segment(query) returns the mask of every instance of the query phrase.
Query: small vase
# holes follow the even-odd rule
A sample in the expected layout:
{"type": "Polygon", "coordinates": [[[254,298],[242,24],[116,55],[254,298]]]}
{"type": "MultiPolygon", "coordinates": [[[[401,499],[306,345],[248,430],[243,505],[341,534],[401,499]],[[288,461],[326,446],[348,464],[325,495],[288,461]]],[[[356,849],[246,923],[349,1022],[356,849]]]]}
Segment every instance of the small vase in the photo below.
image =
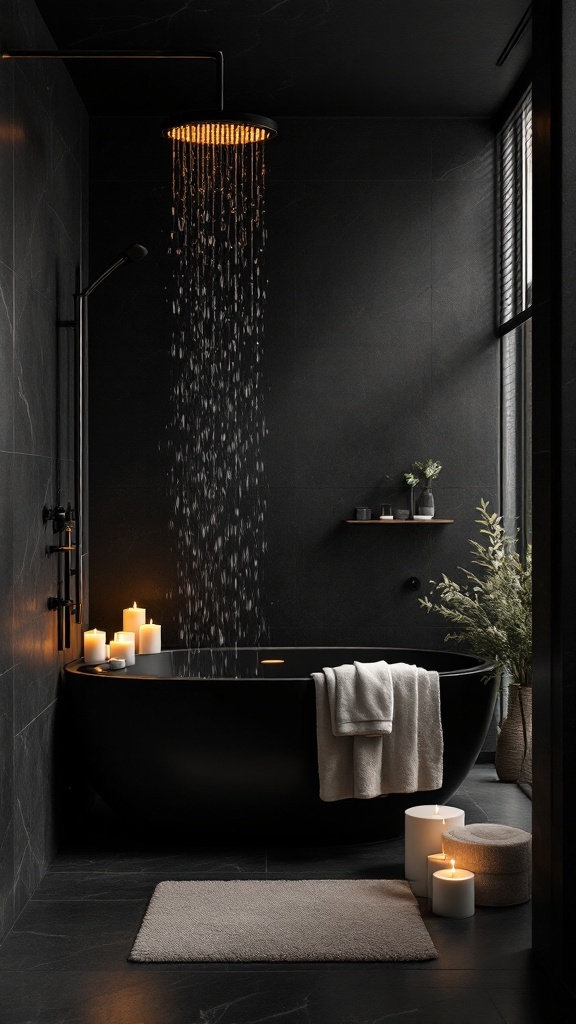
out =
{"type": "Polygon", "coordinates": [[[430,481],[427,479],[420,494],[418,502],[418,514],[434,517],[435,511],[434,497],[431,488],[430,481]]]}
{"type": "Polygon", "coordinates": [[[409,516],[410,520],[414,520],[415,510],[415,488],[411,486],[410,491],[410,514],[409,516]]]}
{"type": "Polygon", "coordinates": [[[498,733],[495,764],[497,775],[502,782],[518,782],[525,767],[530,773],[532,729],[532,687],[526,686],[510,685],[508,691],[508,713],[498,733]]]}

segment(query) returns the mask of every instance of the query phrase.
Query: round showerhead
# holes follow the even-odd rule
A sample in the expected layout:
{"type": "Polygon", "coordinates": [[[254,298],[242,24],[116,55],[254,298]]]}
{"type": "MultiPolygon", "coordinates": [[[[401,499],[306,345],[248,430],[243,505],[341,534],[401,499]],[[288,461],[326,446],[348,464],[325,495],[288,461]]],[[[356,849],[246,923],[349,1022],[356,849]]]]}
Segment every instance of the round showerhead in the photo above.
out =
{"type": "Polygon", "coordinates": [[[215,113],[196,113],[179,115],[161,129],[165,137],[178,141],[210,145],[235,145],[267,141],[277,135],[277,124],[271,119],[264,116],[246,113],[238,114],[229,114],[222,111],[215,113]]]}

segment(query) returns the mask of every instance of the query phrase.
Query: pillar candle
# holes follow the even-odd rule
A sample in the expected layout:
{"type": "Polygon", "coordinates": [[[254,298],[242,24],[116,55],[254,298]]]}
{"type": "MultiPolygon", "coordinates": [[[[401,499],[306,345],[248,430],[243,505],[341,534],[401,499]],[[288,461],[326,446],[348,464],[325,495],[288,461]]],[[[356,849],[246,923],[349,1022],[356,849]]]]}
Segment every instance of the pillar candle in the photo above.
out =
{"type": "Polygon", "coordinates": [[[134,634],[130,632],[115,633],[115,639],[110,642],[110,657],[116,659],[121,659],[125,661],[126,666],[135,665],[135,643],[134,634]]]}
{"type": "Polygon", "coordinates": [[[133,606],[123,610],[123,630],[135,633],[135,653],[139,653],[139,627],[146,622],[146,609],[138,607],[135,601],[133,606]]]}
{"type": "Polygon", "coordinates": [[[436,915],[453,918],[466,918],[474,915],[475,909],[474,882],[474,873],[453,867],[453,868],[436,871],[432,878],[433,887],[432,894],[432,910],[436,915]]]}
{"type": "Polygon", "coordinates": [[[135,633],[132,631],[119,631],[114,633],[114,641],[118,642],[122,642],[126,644],[126,655],[118,654],[115,656],[125,658],[127,666],[135,664],[135,633]]]}
{"type": "Polygon", "coordinates": [[[93,630],[84,632],[84,660],[86,664],[102,664],[106,659],[106,632],[94,629],[93,630]]]}
{"type": "Polygon", "coordinates": [[[428,855],[427,859],[428,867],[428,876],[427,880],[428,886],[428,899],[432,900],[432,878],[434,873],[439,870],[445,868],[447,861],[446,854],[442,853],[428,855]]]}
{"type": "Polygon", "coordinates": [[[428,897],[427,855],[436,853],[442,849],[442,833],[452,828],[465,825],[464,811],[454,807],[431,804],[416,806],[405,810],[405,876],[410,882],[414,895],[428,897]]]}
{"type": "Polygon", "coordinates": [[[149,623],[140,626],[139,635],[139,654],[148,654],[159,653],[161,650],[161,626],[158,624],[154,624],[151,618],[149,623]]]}

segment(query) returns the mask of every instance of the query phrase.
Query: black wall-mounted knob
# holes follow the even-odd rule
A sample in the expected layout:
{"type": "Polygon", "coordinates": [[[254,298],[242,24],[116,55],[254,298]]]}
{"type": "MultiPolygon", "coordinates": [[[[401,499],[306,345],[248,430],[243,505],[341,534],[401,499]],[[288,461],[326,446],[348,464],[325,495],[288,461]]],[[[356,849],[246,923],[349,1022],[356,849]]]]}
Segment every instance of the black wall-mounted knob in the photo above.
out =
{"type": "Polygon", "coordinates": [[[421,586],[421,580],[415,576],[411,576],[407,581],[407,586],[413,591],[417,591],[421,586]]]}

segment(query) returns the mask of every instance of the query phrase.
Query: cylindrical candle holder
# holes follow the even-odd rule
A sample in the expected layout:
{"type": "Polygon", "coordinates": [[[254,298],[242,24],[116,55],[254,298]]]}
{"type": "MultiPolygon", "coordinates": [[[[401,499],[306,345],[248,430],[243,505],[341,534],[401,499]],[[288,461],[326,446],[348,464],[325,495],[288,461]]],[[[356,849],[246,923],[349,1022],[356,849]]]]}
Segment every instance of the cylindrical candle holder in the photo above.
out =
{"type": "Polygon", "coordinates": [[[410,882],[413,894],[417,896],[427,897],[428,893],[427,858],[429,854],[434,854],[442,849],[442,833],[452,828],[465,824],[465,814],[460,808],[431,804],[412,807],[405,810],[405,878],[410,882]]]}
{"type": "Polygon", "coordinates": [[[138,607],[135,601],[131,608],[123,609],[123,631],[133,632],[135,636],[135,653],[139,653],[139,627],[146,622],[146,609],[138,607]]]}
{"type": "Polygon", "coordinates": [[[106,661],[106,632],[94,629],[89,631],[84,632],[84,644],[83,646],[84,660],[85,664],[100,664],[106,661]]]}
{"type": "Polygon", "coordinates": [[[436,871],[432,878],[432,910],[436,915],[452,918],[467,918],[473,916],[475,912],[474,879],[474,873],[463,869],[453,868],[436,871]]]}
{"type": "Polygon", "coordinates": [[[125,660],[126,666],[135,665],[135,634],[131,631],[119,631],[114,633],[114,641],[111,641],[111,651],[113,650],[113,656],[117,658],[121,658],[125,660]]]}
{"type": "Polygon", "coordinates": [[[445,853],[429,854],[427,858],[428,868],[428,873],[427,882],[428,890],[427,895],[430,900],[432,899],[432,878],[434,873],[445,868],[448,862],[445,853]]]}

